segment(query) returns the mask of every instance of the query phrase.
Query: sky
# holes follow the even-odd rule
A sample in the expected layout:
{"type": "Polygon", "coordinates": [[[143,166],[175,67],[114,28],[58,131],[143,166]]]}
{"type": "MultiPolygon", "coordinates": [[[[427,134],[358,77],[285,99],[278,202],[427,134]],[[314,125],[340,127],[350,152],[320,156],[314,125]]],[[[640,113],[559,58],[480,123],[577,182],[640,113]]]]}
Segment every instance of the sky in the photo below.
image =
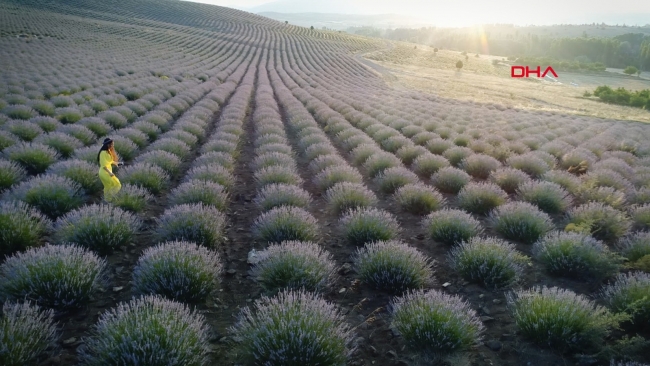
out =
{"type": "Polygon", "coordinates": [[[411,16],[441,26],[465,26],[479,24],[504,23],[522,25],[545,25],[565,23],[575,24],[580,23],[604,22],[610,24],[644,25],[650,23],[650,1],[644,0],[538,0],[534,1],[526,0],[404,0],[274,0],[190,0],[197,2],[207,3],[252,11],[305,12],[360,14],[395,14],[411,16]]]}

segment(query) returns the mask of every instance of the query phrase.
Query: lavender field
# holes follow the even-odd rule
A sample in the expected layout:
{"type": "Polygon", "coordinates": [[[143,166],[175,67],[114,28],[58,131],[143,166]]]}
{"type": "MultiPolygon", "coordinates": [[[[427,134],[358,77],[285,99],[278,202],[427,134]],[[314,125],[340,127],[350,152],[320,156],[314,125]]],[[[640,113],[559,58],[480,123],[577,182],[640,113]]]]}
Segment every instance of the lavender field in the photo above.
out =
{"type": "Polygon", "coordinates": [[[650,128],[644,123],[521,110],[500,105],[465,102],[392,87],[354,56],[387,48],[386,42],[337,32],[311,30],[228,8],[170,0],[101,1],[97,0],[0,0],[0,302],[0,365],[639,365],[650,362],[650,128]],[[97,155],[105,137],[110,137],[124,166],[114,169],[123,186],[111,204],[104,202],[97,155]]]}

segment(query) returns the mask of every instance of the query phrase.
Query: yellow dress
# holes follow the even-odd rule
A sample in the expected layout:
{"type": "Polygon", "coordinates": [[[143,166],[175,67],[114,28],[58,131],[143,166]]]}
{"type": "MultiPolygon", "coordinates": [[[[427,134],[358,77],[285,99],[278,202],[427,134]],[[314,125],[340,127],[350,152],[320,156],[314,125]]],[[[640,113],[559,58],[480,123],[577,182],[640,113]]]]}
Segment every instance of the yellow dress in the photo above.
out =
{"type": "Polygon", "coordinates": [[[104,199],[109,202],[114,198],[121,188],[121,184],[118,178],[114,176],[112,178],[110,175],[104,168],[104,167],[112,173],[112,165],[113,159],[110,153],[106,151],[101,151],[100,156],[100,162],[99,175],[100,179],[103,184],[104,188],[104,199]]]}

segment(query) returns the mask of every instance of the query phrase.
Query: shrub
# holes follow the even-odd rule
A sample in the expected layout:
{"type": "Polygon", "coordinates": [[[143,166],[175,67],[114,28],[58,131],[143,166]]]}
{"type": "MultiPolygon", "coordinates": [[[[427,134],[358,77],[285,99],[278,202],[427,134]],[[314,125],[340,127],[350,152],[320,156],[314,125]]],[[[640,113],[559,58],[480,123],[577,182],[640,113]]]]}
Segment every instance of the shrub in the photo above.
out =
{"type": "Polygon", "coordinates": [[[54,118],[50,117],[44,117],[38,116],[40,117],[35,117],[30,120],[31,123],[35,124],[41,128],[45,132],[52,132],[57,130],[63,126],[59,121],[54,118]]]}
{"type": "Polygon", "coordinates": [[[30,107],[41,115],[43,116],[47,116],[52,117],[55,115],[55,108],[56,108],[51,102],[43,100],[34,100],[29,103],[30,107]]]}
{"type": "Polygon", "coordinates": [[[543,180],[555,183],[559,185],[570,193],[572,194],[576,194],[581,186],[581,182],[579,178],[569,172],[557,170],[553,170],[544,174],[542,177],[543,180]]]}
{"type": "Polygon", "coordinates": [[[273,208],[281,206],[292,206],[306,209],[311,204],[311,197],[308,192],[296,186],[285,184],[270,184],[261,189],[255,199],[255,203],[259,206],[262,211],[267,211],[273,208]]]}
{"type": "Polygon", "coordinates": [[[236,350],[246,363],[254,364],[283,365],[293,366],[302,365],[344,365],[354,349],[351,346],[353,335],[340,312],[335,306],[315,294],[301,291],[284,291],[272,298],[263,297],[255,302],[252,310],[247,307],[241,311],[238,322],[228,330],[238,342],[236,350]]]}
{"type": "Polygon", "coordinates": [[[492,212],[490,218],[491,223],[495,230],[506,239],[528,244],[532,244],[554,227],[549,216],[532,205],[526,202],[512,202],[499,207],[492,212]]]}
{"type": "Polygon", "coordinates": [[[467,302],[458,296],[448,295],[435,290],[424,291],[420,290],[408,293],[401,297],[394,299],[391,304],[392,312],[392,325],[412,349],[427,354],[438,354],[451,353],[467,349],[481,340],[481,334],[484,328],[476,313],[467,302]]]}
{"type": "Polygon", "coordinates": [[[336,266],[330,254],[322,249],[316,244],[308,242],[294,241],[285,241],[280,244],[275,244],[258,253],[259,260],[252,269],[252,275],[265,291],[275,293],[284,289],[303,289],[307,291],[316,292],[326,289],[335,279],[336,266]]]}
{"type": "Polygon", "coordinates": [[[37,210],[23,202],[17,201],[5,201],[0,203],[0,256],[9,255],[17,251],[21,251],[39,245],[42,237],[50,231],[51,227],[51,222],[37,210]]]}
{"type": "Polygon", "coordinates": [[[120,160],[124,160],[128,161],[133,159],[138,151],[138,147],[129,139],[125,137],[121,136],[113,136],[112,138],[114,142],[114,147],[116,152],[120,158],[120,160]]]}
{"type": "Polygon", "coordinates": [[[301,185],[302,180],[296,171],[290,167],[280,166],[271,166],[257,171],[254,175],[254,178],[259,188],[261,188],[269,184],[279,184],[279,183],[295,185],[301,185]]]}
{"type": "Polygon", "coordinates": [[[505,203],[506,203],[508,197],[506,192],[505,192],[495,184],[485,182],[477,183],[472,182],[464,186],[458,194],[458,202],[460,207],[468,212],[482,215],[486,214],[493,209],[505,203]]]}
{"type": "Polygon", "coordinates": [[[375,154],[382,151],[377,145],[373,143],[365,143],[360,145],[359,145],[352,150],[350,153],[354,165],[361,165],[370,157],[375,154]]]}
{"type": "MultiPolygon", "coordinates": [[[[395,154],[404,164],[409,165],[418,157],[424,155],[428,155],[430,154],[427,149],[421,146],[411,145],[407,145],[397,150],[395,154]]],[[[433,173],[427,174],[429,175],[433,173]]]]}
{"type": "Polygon", "coordinates": [[[148,136],[144,133],[137,129],[133,128],[122,128],[114,132],[116,136],[120,136],[124,137],[128,139],[132,142],[139,148],[144,148],[148,143],[148,136]]]}
{"type": "Polygon", "coordinates": [[[67,178],[81,186],[87,193],[92,194],[99,192],[102,188],[102,185],[97,176],[98,167],[82,160],[75,159],[71,159],[58,162],[49,167],[45,174],[51,174],[67,178]]]}
{"type": "Polygon", "coordinates": [[[452,193],[457,193],[472,179],[469,175],[463,171],[457,168],[451,167],[446,167],[441,169],[431,177],[432,182],[434,186],[443,192],[452,193]]]}
{"type": "Polygon", "coordinates": [[[645,328],[650,322],[650,274],[641,272],[633,272],[624,274],[619,273],[613,282],[604,287],[601,291],[601,296],[613,311],[619,313],[623,312],[628,314],[633,322],[641,328],[645,328]]]}
{"type": "Polygon", "coordinates": [[[506,163],[511,167],[522,171],[534,178],[538,178],[544,175],[550,168],[546,161],[538,156],[529,154],[522,155],[513,156],[507,159],[506,163]]]}
{"type": "Polygon", "coordinates": [[[72,124],[77,122],[86,116],[82,113],[79,109],[75,107],[65,107],[61,108],[57,108],[55,111],[55,116],[61,123],[66,124],[72,124]]]}
{"type": "Polygon", "coordinates": [[[257,170],[271,166],[283,166],[292,168],[296,169],[296,164],[292,156],[289,156],[281,153],[275,152],[270,152],[263,154],[259,155],[253,160],[252,165],[252,170],[257,170]]]}
{"type": "Polygon", "coordinates": [[[135,163],[143,163],[148,164],[159,167],[171,176],[175,176],[179,174],[182,162],[179,157],[171,153],[161,150],[153,150],[140,155],[135,159],[135,163]]]}
{"type": "Polygon", "coordinates": [[[420,183],[413,184],[406,184],[397,190],[394,195],[394,199],[402,210],[418,215],[426,214],[439,209],[446,204],[446,202],[442,195],[432,188],[420,183]]]}
{"type": "Polygon", "coordinates": [[[489,180],[497,185],[506,192],[512,194],[518,189],[520,185],[531,181],[530,177],[527,174],[520,170],[508,167],[504,167],[496,170],[489,175],[489,180]]]}
{"type": "MultiPolygon", "coordinates": [[[[193,134],[183,130],[178,129],[179,125],[178,123],[173,130],[166,133],[164,138],[169,138],[174,139],[180,141],[184,143],[190,147],[190,149],[195,147],[197,145],[199,138],[193,134]]],[[[201,127],[196,126],[201,130],[201,127]]],[[[188,125],[190,124],[186,124],[186,126],[188,125]]],[[[195,126],[197,125],[192,125],[195,126]]]]}
{"type": "Polygon", "coordinates": [[[6,123],[3,127],[5,130],[18,137],[22,140],[28,142],[32,141],[44,132],[37,124],[27,121],[23,121],[13,120],[6,123]]]}
{"type": "Polygon", "coordinates": [[[642,229],[646,229],[650,227],[650,204],[646,204],[642,205],[638,205],[630,207],[630,215],[632,219],[635,226],[642,229]]]}
{"type": "Polygon", "coordinates": [[[344,159],[337,155],[322,155],[312,160],[309,165],[309,170],[317,175],[319,173],[330,167],[346,165],[347,164],[344,159]]]}
{"type": "Polygon", "coordinates": [[[84,126],[97,136],[103,137],[109,134],[113,128],[107,123],[103,119],[95,117],[91,117],[89,118],[85,118],[75,124],[75,125],[84,126]]]}
{"type": "MultiPolygon", "coordinates": [[[[148,122],[144,120],[139,120],[131,125],[131,127],[140,131],[147,135],[150,141],[157,140],[158,135],[162,132],[158,126],[152,123],[148,122]]],[[[99,135],[99,133],[95,132],[99,135]]]]}
{"type": "Polygon", "coordinates": [[[106,205],[98,205],[94,204],[82,207],[67,214],[56,221],[54,229],[56,239],[62,242],[74,243],[102,254],[110,254],[117,248],[129,244],[141,227],[141,221],[134,215],[119,208],[106,205]]]}
{"type": "Polygon", "coordinates": [[[571,199],[567,191],[565,191],[562,187],[555,183],[542,181],[537,181],[535,182],[527,182],[521,185],[517,192],[520,199],[535,205],[541,210],[549,214],[556,214],[566,211],[571,204],[571,199]]]}
{"type": "Polygon", "coordinates": [[[367,172],[370,177],[376,177],[388,168],[399,167],[401,166],[401,162],[398,158],[391,154],[386,152],[378,152],[367,158],[363,165],[367,172]]]}
{"type": "Polygon", "coordinates": [[[443,155],[449,162],[452,166],[456,167],[460,166],[461,162],[468,157],[475,153],[470,149],[466,147],[456,146],[448,149],[444,151],[443,155]]]}
{"type": "Polygon", "coordinates": [[[36,116],[37,112],[29,106],[18,104],[14,105],[11,105],[4,108],[2,112],[10,118],[18,120],[28,120],[36,116]]]}
{"type": "Polygon", "coordinates": [[[374,206],[377,202],[376,196],[362,184],[358,183],[342,182],[336,184],[327,190],[325,194],[325,199],[331,211],[337,214],[340,214],[352,208],[374,206]]]}
{"type": "Polygon", "coordinates": [[[618,271],[620,264],[619,258],[615,255],[601,242],[581,233],[561,232],[553,232],[534,244],[533,250],[535,258],[542,263],[549,272],[556,275],[600,280],[609,276],[618,271]]]}
{"type": "Polygon", "coordinates": [[[481,179],[486,179],[491,173],[499,168],[501,164],[498,160],[490,156],[485,155],[481,154],[475,154],[469,156],[462,161],[460,165],[461,169],[465,170],[468,174],[474,177],[481,179]]]}
{"type": "Polygon", "coordinates": [[[153,194],[161,193],[163,190],[167,188],[169,181],[169,177],[165,171],[157,166],[146,163],[136,163],[136,164],[124,167],[119,173],[119,177],[122,183],[137,185],[147,189],[153,194]]]}
{"type": "Polygon", "coordinates": [[[632,191],[634,185],[626,179],[620,176],[620,174],[612,170],[606,169],[597,169],[589,172],[582,177],[586,185],[590,187],[611,187],[623,191],[632,191]]]}
{"type": "Polygon", "coordinates": [[[139,212],[143,211],[147,203],[151,202],[153,200],[153,196],[144,188],[137,186],[128,184],[124,184],[120,190],[113,198],[112,205],[127,211],[135,212],[139,212]]]}
{"type": "Polygon", "coordinates": [[[458,243],[469,240],[473,237],[479,235],[483,230],[480,223],[469,214],[461,210],[443,209],[432,213],[423,219],[422,224],[427,234],[432,240],[449,245],[458,243]]]}
{"type": "Polygon", "coordinates": [[[598,159],[598,158],[595,154],[588,150],[583,148],[576,148],[562,156],[560,163],[560,167],[566,170],[569,169],[581,166],[582,165],[585,170],[589,170],[598,159]]]}
{"type": "Polygon", "coordinates": [[[227,193],[221,185],[212,182],[201,180],[191,180],[181,184],[171,191],[169,201],[173,205],[199,203],[216,207],[219,211],[225,211],[228,205],[229,198],[227,193]]]}
{"type": "Polygon", "coordinates": [[[18,143],[19,141],[18,137],[9,132],[1,130],[0,131],[0,151],[2,151],[18,143]]]}
{"type": "Polygon", "coordinates": [[[56,150],[63,158],[67,158],[71,156],[74,151],[75,150],[85,145],[82,142],[75,138],[64,133],[60,132],[51,132],[53,133],[44,134],[35,139],[34,142],[48,146],[56,150]]]}
{"type": "Polygon", "coordinates": [[[145,296],[117,306],[101,315],[97,324],[93,326],[90,338],[84,339],[84,344],[79,350],[79,358],[82,365],[126,364],[204,365],[208,363],[209,343],[209,330],[202,315],[192,312],[186,305],[161,298],[157,296],[145,296]]]}
{"type": "Polygon", "coordinates": [[[576,231],[590,234],[595,238],[607,242],[612,242],[628,233],[631,224],[630,220],[624,213],[604,204],[596,202],[592,202],[577,207],[569,211],[569,223],[565,230],[570,231],[576,231]]]}
{"type": "Polygon", "coordinates": [[[0,192],[22,181],[26,178],[27,174],[26,170],[16,163],[11,161],[0,160],[0,192]]]}
{"type": "Polygon", "coordinates": [[[318,188],[324,191],[329,189],[339,183],[346,182],[359,184],[363,183],[363,179],[360,173],[354,168],[347,165],[333,165],[335,166],[327,167],[315,176],[314,181],[318,188]]]}
{"type": "Polygon", "coordinates": [[[404,167],[399,166],[397,167],[389,168],[380,173],[375,179],[381,191],[388,194],[391,194],[401,187],[407,184],[413,184],[419,182],[418,176],[404,167]]]}
{"type": "MultiPolygon", "coordinates": [[[[231,171],[233,170],[235,164],[234,159],[230,154],[222,152],[216,152],[208,152],[203,154],[193,161],[193,165],[197,166],[200,165],[216,164],[221,166],[231,171]]],[[[293,167],[295,171],[295,167],[293,167]]]]}
{"type": "Polygon", "coordinates": [[[318,224],[315,218],[308,212],[301,208],[289,206],[280,206],[272,209],[260,215],[255,221],[253,229],[255,237],[266,242],[270,242],[279,243],[288,240],[311,241],[315,240],[318,235],[318,224]]]}
{"type": "Polygon", "coordinates": [[[75,106],[76,104],[72,98],[68,96],[61,95],[59,96],[55,96],[50,99],[50,101],[55,107],[60,108],[75,106]]]}
{"type": "Polygon", "coordinates": [[[191,302],[204,300],[219,285],[219,276],[222,270],[222,263],[218,253],[191,242],[174,241],[160,244],[154,247],[146,249],[138,261],[133,272],[134,289],[137,294],[146,295],[153,294],[163,296],[172,300],[184,302],[191,302]]]}
{"type": "Polygon", "coordinates": [[[77,124],[71,125],[65,125],[59,128],[57,131],[58,132],[64,133],[69,135],[80,141],[84,145],[89,145],[97,141],[97,136],[89,129],[81,125],[77,124]]]}
{"type": "Polygon", "coordinates": [[[433,283],[433,261],[414,248],[398,241],[380,241],[366,244],[363,248],[358,249],[354,258],[355,268],[362,281],[377,289],[395,293],[401,293],[409,289],[417,289],[433,283]]]}
{"type": "Polygon", "coordinates": [[[196,180],[205,180],[219,184],[227,190],[231,190],[235,183],[235,179],[231,173],[227,169],[215,164],[209,164],[207,165],[196,166],[188,171],[185,176],[185,181],[196,180]]]}
{"type": "Polygon", "coordinates": [[[422,154],[416,158],[413,162],[412,167],[415,172],[419,175],[429,177],[439,171],[440,169],[445,168],[450,166],[449,161],[443,157],[438,155],[428,154],[422,154]]]}
{"type": "Polygon", "coordinates": [[[21,183],[14,187],[5,194],[5,199],[11,199],[23,201],[36,208],[43,213],[52,218],[58,217],[80,206],[84,201],[83,191],[80,185],[73,181],[67,178],[54,175],[39,175],[21,183]]]}
{"type": "Polygon", "coordinates": [[[597,305],[585,297],[568,290],[557,288],[535,287],[529,290],[522,290],[508,294],[507,299],[516,324],[521,334],[542,346],[548,346],[564,350],[575,349],[583,351],[593,345],[602,344],[603,339],[609,332],[610,328],[617,326],[617,321],[605,308],[597,305]]]}
{"type": "Polygon", "coordinates": [[[55,150],[48,146],[36,143],[28,143],[24,142],[6,148],[3,152],[10,160],[19,164],[26,169],[29,174],[39,174],[45,172],[45,170],[57,160],[59,156],[55,150]]]}
{"type": "Polygon", "coordinates": [[[529,260],[527,257],[517,252],[513,245],[501,240],[494,238],[482,238],[474,237],[467,242],[463,242],[453,248],[449,255],[449,260],[453,268],[460,273],[462,277],[468,281],[476,282],[486,287],[495,288],[505,287],[513,284],[520,278],[524,271],[529,260]]]}
{"type": "Polygon", "coordinates": [[[646,256],[650,255],[650,233],[646,232],[637,232],[632,235],[625,238],[618,244],[621,254],[631,262],[633,263],[637,261],[646,256]]]}
{"type": "Polygon", "coordinates": [[[626,203],[626,194],[611,187],[600,187],[594,188],[584,185],[583,184],[574,194],[578,203],[598,202],[603,203],[617,209],[623,209],[626,203]]]}
{"type": "MultiPolygon", "coordinates": [[[[282,153],[288,155],[293,155],[293,151],[292,151],[290,146],[285,144],[279,144],[273,143],[275,144],[269,144],[258,147],[256,152],[259,154],[263,154],[269,152],[277,152],[282,153]]],[[[318,145],[322,147],[319,143],[318,145]]],[[[316,153],[316,151],[313,152],[316,153]]]]}
{"type": "Polygon", "coordinates": [[[55,347],[58,337],[56,326],[53,319],[54,315],[52,310],[42,311],[39,307],[28,302],[17,303],[5,302],[2,309],[3,316],[0,320],[0,355],[0,363],[6,366],[21,366],[33,363],[36,359],[49,348],[55,347]]]}
{"type": "Polygon", "coordinates": [[[310,161],[318,157],[318,156],[334,154],[336,153],[336,149],[328,142],[326,143],[322,143],[314,144],[308,147],[303,153],[306,159],[310,161]]]}
{"type": "Polygon", "coordinates": [[[224,234],[226,223],[226,218],[217,208],[199,203],[192,204],[182,204],[166,209],[162,216],[156,219],[157,228],[155,232],[158,241],[172,241],[177,240],[193,242],[211,248],[215,248],[220,246],[226,238],[224,234]]]}
{"type": "Polygon", "coordinates": [[[33,248],[8,258],[0,267],[0,293],[5,299],[15,300],[28,299],[43,307],[61,309],[75,308],[87,303],[91,295],[100,284],[107,262],[91,252],[73,245],[64,245],[54,246],[48,245],[40,248],[33,248]]]}
{"type": "Polygon", "coordinates": [[[188,158],[191,152],[191,147],[182,141],[174,138],[163,137],[153,142],[148,148],[150,150],[162,150],[176,155],[182,160],[188,158]]]}
{"type": "Polygon", "coordinates": [[[449,141],[444,139],[434,138],[435,139],[428,140],[425,145],[426,147],[431,153],[439,155],[443,154],[444,152],[454,146],[452,142],[449,141]]]}
{"type": "Polygon", "coordinates": [[[374,208],[357,208],[350,210],[341,217],[340,222],[344,236],[349,243],[355,245],[363,245],[367,243],[378,241],[387,241],[396,238],[400,230],[397,220],[389,212],[374,208]]]}

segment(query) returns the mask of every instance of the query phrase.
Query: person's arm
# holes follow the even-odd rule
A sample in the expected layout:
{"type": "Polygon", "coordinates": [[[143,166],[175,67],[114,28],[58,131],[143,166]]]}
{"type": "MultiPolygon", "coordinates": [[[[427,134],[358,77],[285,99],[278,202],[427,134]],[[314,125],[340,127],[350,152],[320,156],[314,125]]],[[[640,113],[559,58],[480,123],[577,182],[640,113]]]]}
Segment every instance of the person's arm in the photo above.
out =
{"type": "Polygon", "coordinates": [[[111,172],[105,167],[102,168],[112,177],[113,177],[115,176],[116,175],[111,172]]]}

